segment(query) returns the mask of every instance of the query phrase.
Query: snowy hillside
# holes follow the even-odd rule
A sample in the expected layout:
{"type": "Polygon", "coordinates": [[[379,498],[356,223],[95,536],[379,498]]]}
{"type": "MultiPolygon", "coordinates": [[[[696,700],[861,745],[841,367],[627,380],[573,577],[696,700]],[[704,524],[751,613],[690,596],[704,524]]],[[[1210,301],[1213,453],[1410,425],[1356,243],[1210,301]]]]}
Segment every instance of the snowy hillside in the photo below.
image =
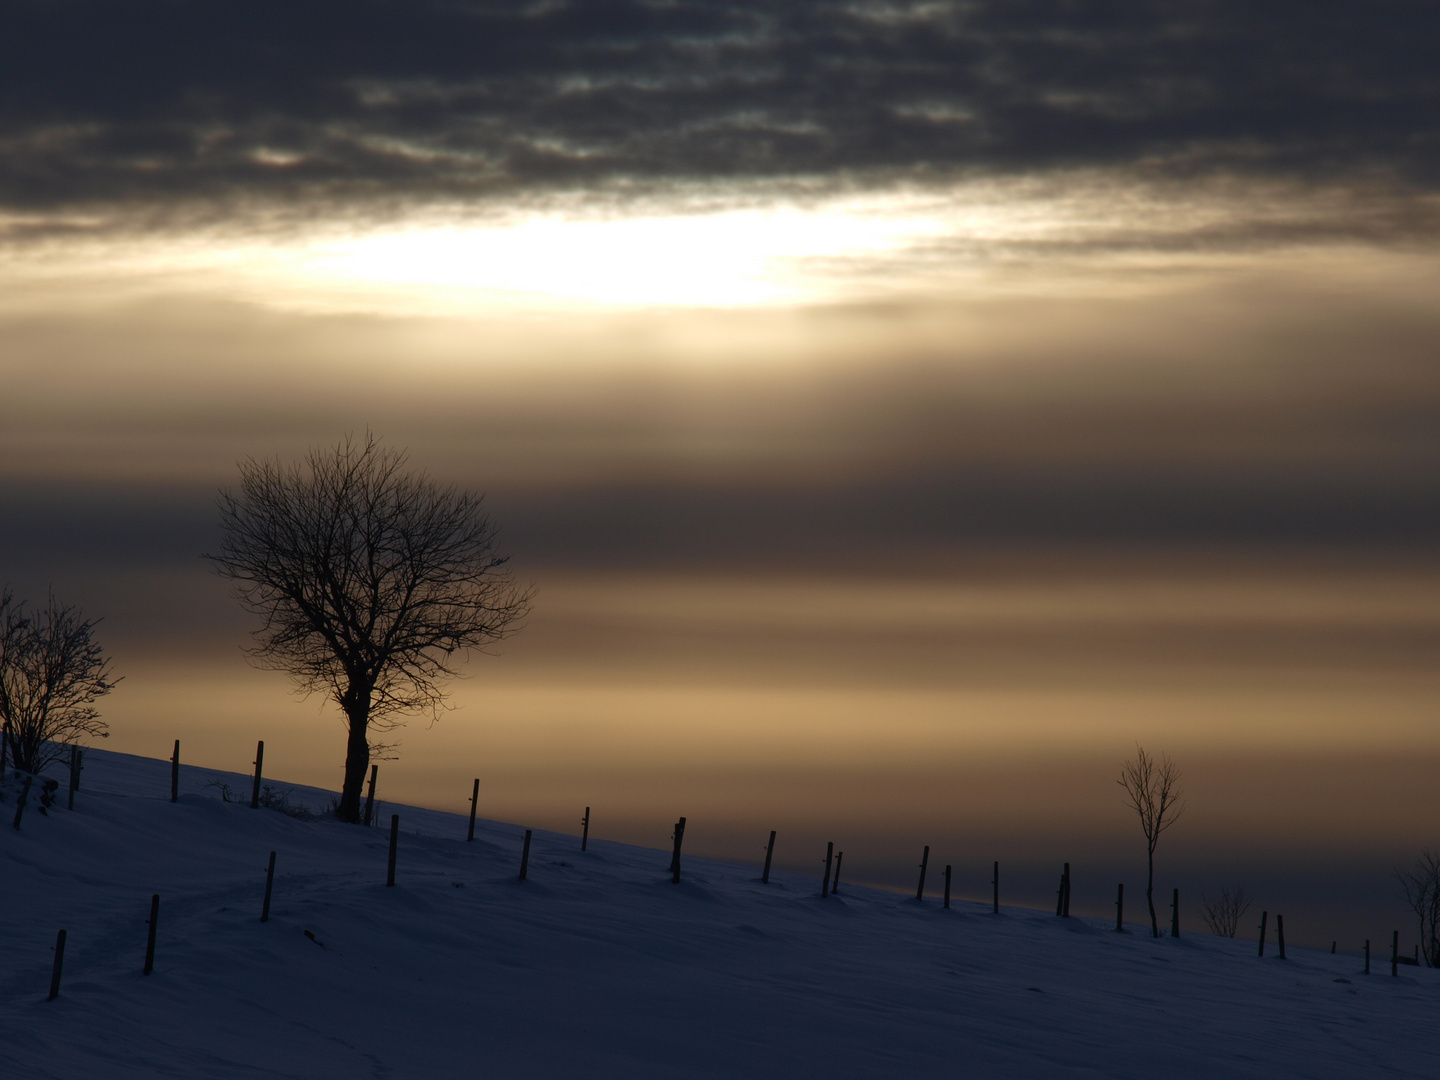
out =
{"type": "MultiPolygon", "coordinates": [[[[763,886],[758,868],[685,858],[682,884],[671,884],[665,852],[559,835],[536,833],[526,882],[517,881],[523,828],[482,821],[469,844],[463,817],[388,805],[401,819],[396,887],[386,888],[387,833],[223,802],[217,780],[248,797],[249,778],[186,767],[178,805],[168,802],[169,762],[89,752],[75,810],[27,808],[20,831],[12,830],[16,786],[0,806],[0,1075],[19,1077],[100,1078],[797,1077],[1337,1077],[1440,1075],[1432,1037],[1440,995],[1436,972],[1407,966],[1391,978],[1387,943],[1376,943],[1375,975],[1363,976],[1355,959],[1290,948],[1288,959],[1257,959],[1254,942],[1190,933],[1154,941],[1138,923],[1123,935],[1098,921],[959,901],[943,911],[936,887],[927,900],[842,885],[840,896],[821,900],[818,880],[777,873],[763,886]],[[151,894],[161,896],[153,975],[142,975],[151,894]],[[60,997],[46,1001],[58,929],[68,932],[60,997]],[[269,851],[278,853],[271,920],[259,921],[269,851]]],[[[327,794],[297,787],[291,798],[319,808],[327,794]]]]}

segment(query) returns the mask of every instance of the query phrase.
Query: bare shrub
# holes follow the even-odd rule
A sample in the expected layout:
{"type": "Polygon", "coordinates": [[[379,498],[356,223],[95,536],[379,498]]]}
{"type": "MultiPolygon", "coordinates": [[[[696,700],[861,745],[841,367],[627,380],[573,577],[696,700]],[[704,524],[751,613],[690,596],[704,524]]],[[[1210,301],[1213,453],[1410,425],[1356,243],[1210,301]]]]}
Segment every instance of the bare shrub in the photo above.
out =
{"type": "Polygon", "coordinates": [[[1240,920],[1253,903],[1253,897],[1249,896],[1243,888],[1232,889],[1223,886],[1218,897],[1213,900],[1206,894],[1202,893],[1203,915],[1205,923],[1215,935],[1233,938],[1236,937],[1240,920]]]}
{"type": "Polygon", "coordinates": [[[110,661],[92,635],[99,620],[85,619],[77,607],[61,603],[51,594],[44,606],[28,612],[23,602],[16,604],[8,589],[0,593],[0,721],[9,729],[9,750],[14,766],[28,773],[39,773],[50,762],[61,759],[82,737],[108,737],[108,730],[93,703],[113,689],[120,680],[111,674],[110,661]]]}

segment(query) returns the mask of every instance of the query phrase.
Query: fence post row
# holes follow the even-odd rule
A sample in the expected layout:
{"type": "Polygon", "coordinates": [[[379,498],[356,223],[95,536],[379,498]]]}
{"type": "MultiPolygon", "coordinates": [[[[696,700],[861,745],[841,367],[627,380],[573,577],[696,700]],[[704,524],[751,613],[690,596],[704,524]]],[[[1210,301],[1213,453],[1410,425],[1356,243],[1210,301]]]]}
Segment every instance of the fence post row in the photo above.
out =
{"type": "Polygon", "coordinates": [[[768,883],[769,879],[776,836],[776,830],[771,830],[769,839],[766,850],[766,853],[762,875],[762,883],[768,883]]]}

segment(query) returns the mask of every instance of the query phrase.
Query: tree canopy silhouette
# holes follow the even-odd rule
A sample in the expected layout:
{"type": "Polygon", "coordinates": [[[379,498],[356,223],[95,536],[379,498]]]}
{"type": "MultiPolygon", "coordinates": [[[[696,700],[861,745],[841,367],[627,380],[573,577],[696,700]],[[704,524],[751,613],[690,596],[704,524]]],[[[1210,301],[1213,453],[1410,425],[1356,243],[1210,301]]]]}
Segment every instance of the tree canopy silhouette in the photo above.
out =
{"type": "Polygon", "coordinates": [[[444,681],[459,674],[456,660],[514,633],[529,610],[531,591],[516,584],[497,548],[498,530],[482,507],[483,496],[442,485],[407,468],[405,453],[382,448],[369,432],[362,441],[348,437],[332,449],[313,449],[302,463],[285,468],[277,460],[241,461],[239,491],[222,490],[219,505],[223,536],[219,554],[206,556],[233,585],[240,604],[263,619],[248,654],[256,665],[290,672],[303,693],[325,692],[340,706],[349,729],[339,815],[343,821],[359,821],[361,790],[373,751],[372,734],[395,728],[410,711],[438,712],[445,698],[444,681]]]}

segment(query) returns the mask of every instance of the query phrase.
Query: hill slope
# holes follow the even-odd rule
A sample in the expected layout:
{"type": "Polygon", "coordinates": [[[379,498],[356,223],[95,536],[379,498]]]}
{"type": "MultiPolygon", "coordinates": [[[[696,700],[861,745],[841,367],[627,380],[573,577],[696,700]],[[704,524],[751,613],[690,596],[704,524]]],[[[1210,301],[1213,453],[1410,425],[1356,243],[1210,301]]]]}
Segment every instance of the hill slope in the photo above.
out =
{"type": "MultiPolygon", "coordinates": [[[[0,830],[0,1063],[6,1076],[135,1078],[698,1077],[949,1075],[988,1077],[1276,1077],[1434,1076],[1439,1065],[1429,1040],[1440,995],[1435,972],[1377,962],[1368,979],[1353,959],[1291,948],[1288,959],[1256,959],[1254,943],[1193,934],[1153,941],[1138,923],[1123,935],[1095,921],[958,901],[952,906],[843,885],[840,896],[820,900],[817,880],[778,873],[764,886],[755,868],[687,858],[681,885],[670,883],[667,853],[593,840],[583,854],[575,837],[537,833],[526,883],[516,881],[523,828],[482,821],[468,844],[462,817],[402,807],[397,886],[386,888],[387,833],[222,802],[216,780],[248,793],[248,778],[187,767],[178,805],[167,801],[169,763],[97,751],[90,753],[75,811],[27,809],[21,831],[10,829],[17,789],[9,785],[0,830]],[[141,975],[151,893],[161,895],[154,974],[141,975]],[[46,1002],[55,933],[69,931],[60,998],[46,1002]],[[258,922],[269,851],[278,852],[272,918],[258,922]]],[[[325,793],[296,788],[294,798],[319,805],[325,793]]]]}

